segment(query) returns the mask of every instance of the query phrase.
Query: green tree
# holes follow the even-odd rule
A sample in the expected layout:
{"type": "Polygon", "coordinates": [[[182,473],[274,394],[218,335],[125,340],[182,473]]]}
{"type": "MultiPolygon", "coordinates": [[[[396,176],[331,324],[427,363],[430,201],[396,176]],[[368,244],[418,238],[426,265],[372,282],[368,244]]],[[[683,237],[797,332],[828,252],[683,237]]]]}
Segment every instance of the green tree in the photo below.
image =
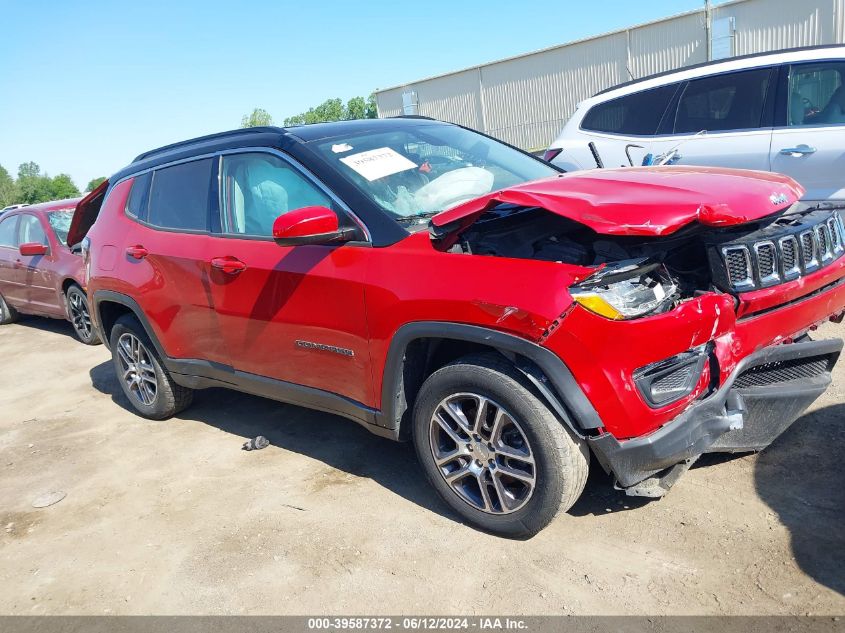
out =
{"type": "Polygon", "coordinates": [[[375,93],[371,93],[368,98],[366,107],[365,118],[372,119],[378,118],[378,113],[377,104],[376,100],[375,93]]]}
{"type": "Polygon", "coordinates": [[[250,115],[245,115],[242,117],[241,126],[242,128],[266,126],[269,126],[273,124],[272,116],[267,111],[256,107],[250,115]]]}
{"type": "Polygon", "coordinates": [[[41,175],[40,167],[37,163],[30,161],[19,165],[18,174],[16,185],[18,192],[18,198],[20,202],[32,204],[39,202],[46,201],[51,199],[51,183],[50,179],[41,175]]]}
{"type": "Polygon", "coordinates": [[[345,105],[340,98],[329,99],[305,112],[285,118],[284,126],[308,124],[332,121],[377,118],[377,111],[374,93],[367,98],[358,96],[350,98],[345,105]]]}
{"type": "Polygon", "coordinates": [[[364,98],[359,96],[350,99],[347,103],[345,108],[344,119],[351,120],[362,119],[367,118],[367,104],[364,98]]]}
{"type": "Polygon", "coordinates": [[[50,180],[50,189],[51,199],[55,200],[76,197],[80,195],[80,192],[68,174],[59,174],[50,180]]]}
{"type": "Polygon", "coordinates": [[[14,180],[4,167],[0,166],[0,209],[16,202],[17,191],[14,180]]]}
{"type": "Polygon", "coordinates": [[[40,177],[40,166],[36,163],[31,161],[29,162],[20,164],[18,172],[18,179],[33,177],[40,177]]]}
{"type": "Polygon", "coordinates": [[[99,177],[91,180],[87,185],[85,190],[89,192],[97,188],[100,184],[107,179],[104,177],[99,177]]]}

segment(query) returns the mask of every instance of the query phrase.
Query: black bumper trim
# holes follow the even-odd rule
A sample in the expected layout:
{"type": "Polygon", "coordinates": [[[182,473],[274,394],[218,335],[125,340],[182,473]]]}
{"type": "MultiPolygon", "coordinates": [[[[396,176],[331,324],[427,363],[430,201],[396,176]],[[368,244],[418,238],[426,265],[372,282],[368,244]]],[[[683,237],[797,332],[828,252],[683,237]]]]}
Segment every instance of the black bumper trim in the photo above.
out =
{"type": "Polygon", "coordinates": [[[835,363],[843,347],[843,340],[829,339],[772,346],[759,351],[742,360],[720,389],[706,399],[694,404],[668,424],[645,436],[621,442],[608,433],[588,438],[593,453],[606,471],[613,473],[622,488],[630,487],[674,465],[696,457],[703,453],[721,450],[759,450],[769,444],[814,400],[825,391],[831,381],[829,371],[835,363]],[[785,424],[774,425],[772,435],[752,446],[743,447],[727,444],[726,449],[720,449],[717,442],[730,431],[737,428],[739,422],[748,423],[745,399],[765,398],[791,401],[798,398],[807,403],[785,424]],[[775,386],[734,389],[733,385],[738,376],[752,367],[779,361],[827,355],[829,359],[828,372],[818,376],[782,383],[775,386]]]}

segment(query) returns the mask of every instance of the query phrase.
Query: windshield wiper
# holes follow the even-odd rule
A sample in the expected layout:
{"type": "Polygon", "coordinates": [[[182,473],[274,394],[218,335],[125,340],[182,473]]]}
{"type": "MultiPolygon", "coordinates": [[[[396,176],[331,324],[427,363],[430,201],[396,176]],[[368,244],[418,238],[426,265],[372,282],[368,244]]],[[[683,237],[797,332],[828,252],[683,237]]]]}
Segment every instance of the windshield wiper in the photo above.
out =
{"type": "Polygon", "coordinates": [[[434,212],[429,212],[417,214],[410,216],[403,216],[396,219],[400,224],[415,224],[420,223],[424,220],[429,219],[434,216],[440,213],[442,211],[432,211],[434,212]]]}

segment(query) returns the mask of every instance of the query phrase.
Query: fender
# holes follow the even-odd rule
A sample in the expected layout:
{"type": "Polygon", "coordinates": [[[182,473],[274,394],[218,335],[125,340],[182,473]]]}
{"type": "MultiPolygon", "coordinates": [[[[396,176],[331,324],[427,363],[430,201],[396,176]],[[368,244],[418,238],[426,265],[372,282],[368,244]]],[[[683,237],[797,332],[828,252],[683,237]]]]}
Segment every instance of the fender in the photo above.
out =
{"type": "Polygon", "coordinates": [[[571,372],[559,357],[549,350],[519,337],[482,327],[448,322],[423,321],[406,324],[398,329],[391,340],[384,369],[382,389],[381,410],[376,417],[376,423],[398,433],[408,410],[402,383],[402,370],[407,347],[414,340],[424,338],[451,339],[476,343],[495,349],[507,357],[538,389],[559,416],[578,435],[583,437],[587,430],[599,429],[604,426],[598,414],[581,389],[571,372]]]}

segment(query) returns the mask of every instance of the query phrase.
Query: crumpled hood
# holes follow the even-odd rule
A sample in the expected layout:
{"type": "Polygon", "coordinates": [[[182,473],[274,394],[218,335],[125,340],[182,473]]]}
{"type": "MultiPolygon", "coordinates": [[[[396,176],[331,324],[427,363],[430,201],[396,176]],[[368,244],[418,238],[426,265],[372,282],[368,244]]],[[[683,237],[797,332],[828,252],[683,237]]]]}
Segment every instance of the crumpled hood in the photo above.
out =
{"type": "Polygon", "coordinates": [[[431,219],[432,233],[438,239],[454,237],[472,224],[484,212],[502,203],[542,208],[585,225],[602,235],[661,236],[670,234],[693,222],[712,227],[737,225],[760,219],[791,206],[804,194],[804,188],[787,176],[766,172],[706,167],[665,166],[606,169],[569,173],[504,189],[470,201],[438,214],[431,219]]]}

